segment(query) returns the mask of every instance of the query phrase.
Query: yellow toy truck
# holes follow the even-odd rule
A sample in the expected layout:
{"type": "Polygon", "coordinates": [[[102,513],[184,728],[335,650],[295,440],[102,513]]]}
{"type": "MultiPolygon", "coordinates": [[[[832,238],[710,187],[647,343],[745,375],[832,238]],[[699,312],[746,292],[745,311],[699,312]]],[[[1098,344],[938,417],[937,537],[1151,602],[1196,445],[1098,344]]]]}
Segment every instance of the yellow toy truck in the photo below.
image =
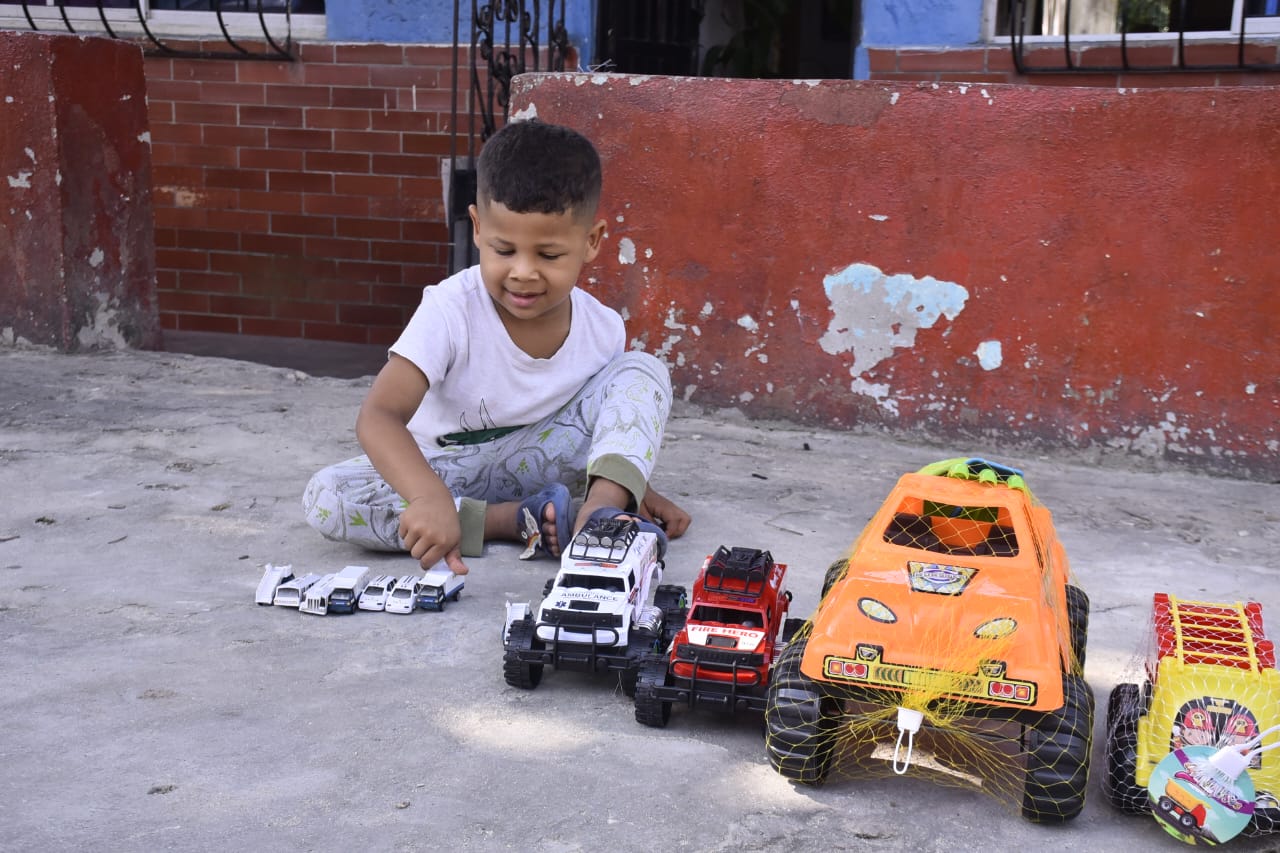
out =
{"type": "MultiPolygon", "coordinates": [[[[1153,769],[1174,750],[1195,746],[1221,748],[1242,746],[1280,721],[1280,679],[1273,643],[1264,636],[1261,603],[1209,603],[1183,600],[1165,593],[1156,593],[1153,608],[1154,648],[1146,664],[1146,683],[1118,683],[1109,697],[1107,717],[1107,772],[1103,783],[1111,803],[1121,811],[1177,820],[1188,833],[1200,828],[1193,811],[1179,807],[1178,800],[1167,793],[1157,799],[1148,791],[1153,769]]],[[[1262,835],[1280,830],[1280,757],[1258,753],[1246,768],[1257,792],[1253,819],[1242,835],[1262,835]]]]}

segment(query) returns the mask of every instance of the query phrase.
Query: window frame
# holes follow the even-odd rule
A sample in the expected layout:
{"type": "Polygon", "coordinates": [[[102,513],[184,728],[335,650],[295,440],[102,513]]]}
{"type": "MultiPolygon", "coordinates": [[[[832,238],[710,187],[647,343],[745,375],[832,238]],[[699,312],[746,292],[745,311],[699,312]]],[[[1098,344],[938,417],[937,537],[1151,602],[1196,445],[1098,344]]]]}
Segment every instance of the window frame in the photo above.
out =
{"type": "MultiPolygon", "coordinates": [[[[156,36],[184,39],[223,38],[217,13],[211,11],[152,9],[148,0],[140,0],[147,27],[156,36]]],[[[30,0],[27,8],[40,33],[67,33],[63,12],[77,34],[106,34],[97,6],[58,7],[56,0],[30,0]]],[[[311,13],[290,13],[287,30],[282,11],[263,11],[269,35],[278,40],[284,39],[286,31],[292,40],[325,40],[327,36],[327,15],[311,13]]],[[[257,12],[225,12],[221,16],[228,34],[236,39],[263,39],[263,25],[257,12]]],[[[146,34],[134,8],[103,8],[107,21],[116,35],[131,38],[145,38],[146,34]]],[[[2,3],[0,7],[0,29],[29,30],[30,25],[19,3],[2,3]]]]}
{"type": "MultiPolygon", "coordinates": [[[[1184,31],[1181,36],[1184,42],[1194,43],[1217,42],[1240,39],[1245,0],[1232,0],[1231,28],[1227,30],[1197,31],[1184,31]]],[[[996,34],[1000,24],[998,11],[1001,0],[984,0],[981,25],[984,39],[989,44],[1007,42],[1012,34],[996,34]]],[[[1245,30],[1244,39],[1247,44],[1253,38],[1272,39],[1280,36],[1280,15],[1274,16],[1251,16],[1245,30]]],[[[1139,45],[1159,45],[1178,40],[1179,32],[1172,31],[1153,33],[1129,33],[1124,35],[1125,41],[1139,45]]],[[[1120,42],[1121,34],[1117,33],[1070,33],[1069,37],[1072,43],[1084,46],[1113,44],[1120,42]]],[[[1018,38],[1028,46],[1053,45],[1062,41],[1068,35],[1060,33],[1055,35],[1026,35],[1018,38]]]]}

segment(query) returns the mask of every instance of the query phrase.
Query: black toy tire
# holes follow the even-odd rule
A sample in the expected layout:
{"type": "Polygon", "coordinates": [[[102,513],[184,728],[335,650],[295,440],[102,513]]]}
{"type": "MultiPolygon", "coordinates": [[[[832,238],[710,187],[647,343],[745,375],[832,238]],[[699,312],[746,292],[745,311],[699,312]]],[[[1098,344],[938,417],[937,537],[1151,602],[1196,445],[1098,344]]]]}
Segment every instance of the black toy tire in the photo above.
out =
{"type": "Polygon", "coordinates": [[[541,650],[545,645],[536,638],[535,625],[531,618],[526,618],[512,624],[509,630],[504,657],[504,678],[510,686],[528,690],[536,688],[541,681],[544,665],[527,663],[519,660],[517,656],[518,651],[541,650]]]}
{"type": "Polygon", "coordinates": [[[1044,714],[1036,725],[1025,728],[1026,772],[1022,810],[1023,816],[1034,822],[1049,824],[1062,823],[1077,816],[1084,806],[1087,786],[1094,706],[1093,692],[1079,675],[1063,675],[1064,702],[1060,709],[1044,714]]]}
{"type": "Polygon", "coordinates": [[[687,592],[685,588],[678,585],[664,584],[657,587],[654,597],[654,604],[665,613],[683,608],[687,603],[687,592]]]}
{"type": "Polygon", "coordinates": [[[667,726],[670,718],[672,702],[659,699],[658,688],[668,685],[669,675],[669,667],[667,657],[660,655],[649,655],[641,664],[634,692],[635,708],[635,719],[643,725],[659,728],[667,726]]]}
{"type": "Polygon", "coordinates": [[[1109,696],[1106,723],[1106,774],[1103,780],[1103,789],[1112,805],[1125,814],[1150,814],[1151,806],[1147,790],[1135,782],[1137,762],[1137,723],[1144,709],[1139,685],[1132,683],[1121,683],[1114,688],[1109,696]]]}
{"type": "Polygon", "coordinates": [[[677,635],[685,627],[688,613],[687,608],[668,612],[663,624],[660,647],[659,651],[667,651],[677,635]]]}
{"type": "Polygon", "coordinates": [[[781,653],[773,669],[765,714],[766,750],[770,763],[781,775],[799,783],[813,785],[821,784],[830,773],[836,748],[839,712],[833,699],[826,696],[821,685],[802,673],[800,667],[808,640],[807,636],[791,642],[781,653]]]}
{"type": "Polygon", "coordinates": [[[1083,675],[1086,657],[1088,627],[1090,612],[1090,602],[1086,593],[1081,589],[1072,585],[1066,585],[1066,596],[1070,637],[1074,658],[1072,673],[1076,675],[1083,675]]]}
{"type": "Polygon", "coordinates": [[[1240,834],[1245,837],[1256,837],[1280,832],[1280,808],[1257,808],[1251,821],[1240,834]]]}
{"type": "Polygon", "coordinates": [[[841,558],[829,566],[825,574],[821,592],[820,599],[825,597],[832,587],[843,575],[847,573],[848,565],[848,558],[841,558]]]}
{"type": "Polygon", "coordinates": [[[620,681],[623,693],[629,698],[634,698],[639,673],[644,660],[655,652],[658,638],[650,631],[642,629],[633,629],[628,637],[627,656],[627,667],[620,673],[620,681]]]}

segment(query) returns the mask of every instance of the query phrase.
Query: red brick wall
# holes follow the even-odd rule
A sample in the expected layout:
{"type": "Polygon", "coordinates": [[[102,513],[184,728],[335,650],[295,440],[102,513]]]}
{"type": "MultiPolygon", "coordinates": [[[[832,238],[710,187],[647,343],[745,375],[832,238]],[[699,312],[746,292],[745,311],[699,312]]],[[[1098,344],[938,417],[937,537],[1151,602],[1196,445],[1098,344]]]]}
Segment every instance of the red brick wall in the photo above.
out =
{"type": "MultiPolygon", "coordinates": [[[[1280,72],[1220,71],[1196,71],[1157,73],[1134,70],[1122,72],[1034,73],[1037,67],[1061,69],[1066,65],[1066,54],[1061,44],[1053,47],[1026,47],[1023,64],[1028,74],[1018,74],[1008,41],[988,46],[932,49],[915,48],[868,49],[870,80],[921,82],[1019,83],[1023,84],[1098,87],[1188,87],[1262,85],[1280,85],[1280,72]]],[[[1187,44],[1184,59],[1186,66],[1238,65],[1238,47],[1235,42],[1187,44]]],[[[1071,65],[1081,68],[1114,68],[1124,66],[1119,45],[1071,47],[1071,65]]],[[[1177,65],[1175,45],[1146,46],[1130,44],[1126,52],[1130,67],[1177,65]]],[[[1280,63],[1280,43],[1246,44],[1244,61],[1254,66],[1280,63]]]]}
{"type": "Polygon", "coordinates": [[[445,46],[316,43],[300,45],[300,62],[222,61],[149,57],[146,72],[153,149],[157,271],[161,322],[165,329],[226,332],[383,344],[395,339],[419,300],[422,286],[438,280],[447,269],[448,241],[441,181],[441,159],[449,157],[452,48],[445,46]]]}
{"type": "MultiPolygon", "coordinates": [[[[449,244],[440,177],[440,160],[448,155],[452,48],[445,46],[313,43],[300,45],[298,62],[231,61],[147,58],[146,69],[153,151],[158,290],[161,323],[165,329],[223,332],[383,344],[393,341],[419,300],[421,287],[446,273],[449,244]]],[[[1016,75],[1008,45],[948,50],[870,50],[871,76],[875,80],[1007,82],[1085,86],[1226,85],[1232,82],[1280,84],[1280,74],[1180,74],[1016,75]]],[[[1198,46],[1188,62],[1234,62],[1233,45],[1198,46]]],[[[1118,48],[1078,50],[1077,63],[1118,64],[1118,48]]],[[[1130,62],[1152,64],[1169,60],[1154,47],[1131,50],[1130,62]]],[[[1246,58],[1252,62],[1276,62],[1276,47],[1254,46],[1246,58]]],[[[1061,50],[1030,54],[1028,62],[1062,63],[1061,50]]],[[[205,49],[225,52],[224,42],[209,42],[205,49]]]]}

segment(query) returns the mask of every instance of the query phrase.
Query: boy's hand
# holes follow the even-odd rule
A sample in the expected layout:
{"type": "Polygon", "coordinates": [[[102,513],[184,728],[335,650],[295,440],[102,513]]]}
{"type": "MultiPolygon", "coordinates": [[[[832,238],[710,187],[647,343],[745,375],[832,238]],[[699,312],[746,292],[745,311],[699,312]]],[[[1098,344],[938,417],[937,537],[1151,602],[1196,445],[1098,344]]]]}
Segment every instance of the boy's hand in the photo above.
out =
{"type": "Polygon", "coordinates": [[[420,497],[412,499],[401,514],[399,532],[406,548],[424,569],[428,569],[443,559],[455,574],[466,574],[470,571],[461,558],[459,547],[461,540],[461,530],[456,510],[451,498],[420,497]]]}
{"type": "Polygon", "coordinates": [[[691,516],[673,502],[649,487],[646,492],[640,508],[641,514],[653,520],[663,527],[669,538],[678,538],[687,530],[691,522],[691,516]]]}

